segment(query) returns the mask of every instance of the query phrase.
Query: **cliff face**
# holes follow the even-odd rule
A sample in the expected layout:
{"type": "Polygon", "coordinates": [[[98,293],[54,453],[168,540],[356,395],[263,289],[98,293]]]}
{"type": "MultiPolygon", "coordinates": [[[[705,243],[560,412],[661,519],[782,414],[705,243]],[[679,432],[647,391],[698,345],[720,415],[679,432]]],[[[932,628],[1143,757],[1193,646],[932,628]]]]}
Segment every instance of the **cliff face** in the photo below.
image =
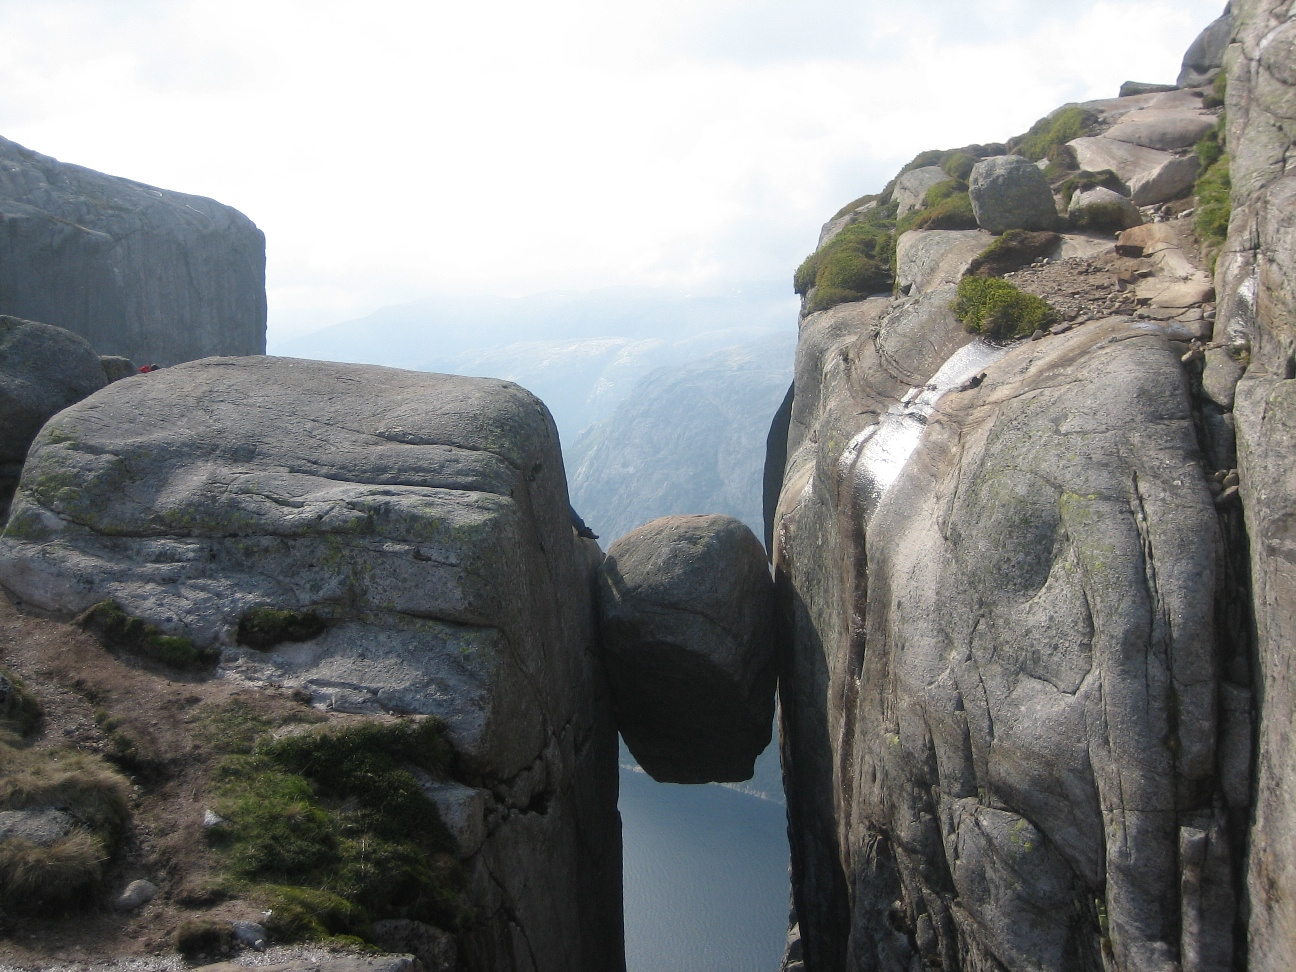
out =
{"type": "Polygon", "coordinates": [[[56,325],[83,336],[99,354],[124,356],[141,363],[173,364],[208,356],[262,354],[265,350],[265,245],[263,233],[242,213],[212,200],[164,190],[59,162],[0,137],[0,313],[56,325]]]}
{"type": "MultiPolygon", "coordinates": [[[[594,576],[602,555],[572,531],[562,460],[552,419],[537,398],[505,382],[287,359],[253,357],[207,359],[120,381],[53,417],[33,443],[0,549],[0,583],[22,601],[64,618],[111,598],[129,616],[158,629],[151,644],[219,653],[219,666],[200,681],[250,692],[248,705],[288,692],[318,713],[384,727],[395,717],[437,716],[455,753],[448,778],[422,780],[454,842],[469,920],[440,921],[457,942],[460,969],[603,970],[622,968],[620,828],[617,813],[616,735],[595,643],[594,576]],[[266,640],[250,637],[276,611],[314,622],[305,631],[266,640]]],[[[270,867],[266,880],[278,885],[302,875],[270,867]]],[[[406,900],[372,919],[405,919],[406,900]]],[[[217,777],[195,785],[220,791],[217,777]]],[[[209,866],[223,860],[215,840],[209,866]]],[[[325,841],[321,855],[346,846],[325,841]]]]}
{"type": "Polygon", "coordinates": [[[1296,287],[1296,31],[1296,4],[1274,0],[1245,0],[1234,4],[1238,24],[1229,52],[1228,129],[1234,209],[1227,243],[1216,272],[1222,307],[1214,339],[1250,360],[1237,386],[1233,411],[1253,584],[1257,702],[1260,710],[1255,814],[1248,867],[1250,969],[1267,971],[1289,968],[1296,949],[1296,901],[1288,890],[1296,879],[1296,801],[1291,784],[1296,775],[1296,679],[1292,655],[1292,632],[1296,630],[1296,565],[1293,560],[1296,477],[1291,457],[1296,437],[1296,287]]]}
{"type": "MultiPolygon", "coordinates": [[[[771,525],[783,631],[782,744],[801,955],[806,969],[1129,970],[1284,969],[1296,951],[1296,915],[1285,890],[1295,875],[1290,639],[1296,597],[1286,537],[1296,494],[1290,459],[1296,433],[1290,385],[1296,369],[1292,63],[1296,6],[1260,0],[1231,5],[1227,146],[1233,161],[1233,220],[1217,274],[1219,313],[1184,213],[1194,205],[1184,184],[1135,217],[1158,222],[1122,234],[1065,235],[1009,281],[1063,309],[1063,320],[1029,339],[999,343],[970,335],[952,314],[956,285],[982,244],[966,225],[901,237],[897,273],[905,296],[852,299],[824,311],[825,270],[805,295],[782,488],[771,525]]],[[[1124,202],[1153,170],[1195,167],[1185,148],[1204,133],[1201,90],[1142,94],[1078,107],[1090,128],[1068,144],[1085,170],[1102,169],[1124,202]]],[[[835,232],[878,233],[887,194],[828,226],[835,232]]],[[[968,167],[994,147],[970,146],[968,167]]]]}

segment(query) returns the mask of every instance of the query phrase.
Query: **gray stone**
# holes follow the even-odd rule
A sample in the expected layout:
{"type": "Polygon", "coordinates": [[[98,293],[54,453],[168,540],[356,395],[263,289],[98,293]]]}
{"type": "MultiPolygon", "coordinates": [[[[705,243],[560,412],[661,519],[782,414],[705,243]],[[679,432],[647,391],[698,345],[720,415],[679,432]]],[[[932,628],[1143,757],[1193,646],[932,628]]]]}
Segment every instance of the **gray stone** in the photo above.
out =
{"type": "Polygon", "coordinates": [[[37,437],[0,550],[0,582],[26,602],[65,617],[107,597],[160,629],[224,649],[219,677],[306,690],[320,704],[357,712],[440,715],[457,752],[460,780],[494,793],[482,846],[466,866],[469,902],[480,918],[460,941],[470,968],[615,969],[623,963],[615,729],[597,661],[592,596],[597,546],[574,537],[556,429],[542,403],[508,382],[290,359],[249,357],[206,359],[108,385],[93,399],[61,412],[37,437]],[[261,652],[235,645],[238,622],[249,609],[262,606],[318,611],[329,623],[323,636],[261,652]]]}
{"type": "Polygon", "coordinates": [[[1128,197],[1102,186],[1074,193],[1068,208],[1068,214],[1074,218],[1082,215],[1093,207],[1099,207],[1103,210],[1117,209],[1121,217],[1120,229],[1128,229],[1142,224],[1143,219],[1139,210],[1128,197]]]}
{"type": "Polygon", "coordinates": [[[1106,138],[1152,149],[1167,151],[1191,148],[1208,132],[1215,128],[1217,121],[1215,117],[1204,112],[1162,112],[1146,110],[1133,112],[1105,133],[1106,138]]]}
{"type": "Polygon", "coordinates": [[[423,972],[457,972],[457,949],[454,937],[446,932],[424,923],[405,919],[390,919],[372,923],[373,940],[379,947],[389,951],[410,953],[422,964],[423,972]]]}
{"type": "Polygon", "coordinates": [[[1131,81],[1122,82],[1119,91],[1119,98],[1173,91],[1176,90],[1176,86],[1163,84],[1131,81]]]}
{"type": "Polygon", "coordinates": [[[69,814],[56,808],[37,808],[17,811],[0,811],[0,842],[12,839],[22,840],[40,847],[49,847],[69,834],[76,825],[76,819],[69,814]]]}
{"type": "Polygon", "coordinates": [[[1101,136],[1079,138],[1067,143],[1075,152],[1081,169],[1092,171],[1113,170],[1130,191],[1130,198],[1136,206],[1152,205],[1179,198],[1190,192],[1195,182],[1199,168],[1195,154],[1177,155],[1101,136]]]}
{"type": "Polygon", "coordinates": [[[1211,83],[1224,65],[1224,55],[1235,29],[1234,4],[1229,2],[1220,18],[1206,27],[1190,46],[1185,54],[1177,81],[1178,87],[1194,87],[1211,83]]]}
{"type": "MultiPolygon", "coordinates": [[[[235,921],[231,923],[235,938],[241,945],[259,950],[264,949],[267,939],[267,931],[261,924],[247,921],[235,921]]],[[[393,951],[407,951],[402,949],[389,949],[393,951]]]]}
{"type": "Polygon", "coordinates": [[[95,392],[106,384],[106,377],[97,355],[84,339],[62,328],[0,315],[0,520],[2,524],[30,444],[46,421],[61,410],[95,392]]]}
{"type": "Polygon", "coordinates": [[[676,516],[657,519],[627,534],[610,547],[600,575],[600,610],[606,667],[613,692],[618,727],[632,754],[650,775],[662,782],[697,783],[750,780],[755,759],[768,746],[774,707],[775,665],[772,624],[772,586],[764,550],[749,527],[726,516],[676,516]]]}
{"type": "Polygon", "coordinates": [[[877,470],[865,467],[863,443],[914,388],[925,387],[960,347],[933,315],[918,329],[907,301],[835,338],[815,377],[799,359],[793,430],[775,532],[776,587],[790,640],[779,682],[797,915],[808,968],[1102,969],[1104,944],[1088,902],[1102,900],[1113,968],[1170,969],[1180,954],[1211,955],[1231,948],[1232,885],[1215,852],[1180,860],[1182,828],[1199,828],[1225,793],[1217,772],[1216,602],[1221,541],[1211,497],[1204,485],[1186,374],[1158,326],[1111,318],[1041,342],[1022,342],[984,368],[981,384],[940,397],[912,453],[876,498],[877,470]],[[1179,913],[1194,918],[1180,935],[1179,913]],[[1174,623],[1157,628],[1159,611],[1174,623]]]}
{"type": "Polygon", "coordinates": [[[919,296],[941,287],[957,283],[967,270],[969,265],[994,241],[993,235],[981,230],[920,230],[907,232],[898,237],[896,250],[897,285],[901,293],[913,296],[919,296]]]}
{"type": "Polygon", "coordinates": [[[1234,401],[1235,389],[1245,370],[1241,364],[1224,349],[1212,348],[1205,351],[1205,365],[1202,376],[1202,385],[1204,393],[1214,402],[1226,410],[1232,410],[1234,401]]]}
{"type": "Polygon", "coordinates": [[[126,911],[134,910],[153,900],[159,892],[158,887],[149,881],[141,879],[133,881],[128,885],[114,903],[116,910],[126,911]]]}
{"type": "Polygon", "coordinates": [[[0,313],[55,323],[84,337],[98,352],[166,365],[216,354],[262,354],[265,348],[264,234],[243,214],[212,200],[159,189],[58,161],[0,138],[0,313]]]}
{"type": "Polygon", "coordinates": [[[486,837],[485,815],[487,795],[485,791],[451,781],[444,782],[433,780],[420,773],[418,777],[422,790],[437,806],[441,819],[456,841],[459,857],[463,860],[474,855],[480,848],[486,837]]]}
{"type": "Polygon", "coordinates": [[[124,357],[113,355],[102,355],[100,360],[106,380],[110,383],[125,378],[130,377],[137,373],[137,369],[133,362],[124,357]]]}
{"type": "Polygon", "coordinates": [[[897,218],[902,218],[910,212],[922,208],[926,194],[932,188],[950,178],[940,166],[928,166],[911,170],[900,175],[897,179],[892,198],[898,205],[897,218]]]}
{"type": "Polygon", "coordinates": [[[1000,156],[981,160],[973,169],[969,179],[969,192],[979,228],[998,234],[1011,229],[1043,230],[1054,229],[1058,218],[1056,204],[1047,180],[1042,172],[1029,161],[1019,156],[1000,156]]]}

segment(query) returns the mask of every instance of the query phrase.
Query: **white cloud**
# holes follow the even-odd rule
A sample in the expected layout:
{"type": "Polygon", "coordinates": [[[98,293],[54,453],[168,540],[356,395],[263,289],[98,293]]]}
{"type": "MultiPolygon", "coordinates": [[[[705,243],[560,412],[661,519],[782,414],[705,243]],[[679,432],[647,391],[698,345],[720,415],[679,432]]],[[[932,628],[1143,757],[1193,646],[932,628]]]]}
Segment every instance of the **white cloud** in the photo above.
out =
{"type": "Polygon", "coordinates": [[[844,201],[879,187],[901,162],[923,148],[1004,139],[1064,101],[1111,95],[1123,79],[1173,80],[1183,49],[1223,5],[1217,0],[981,0],[926,0],[895,8],[845,0],[662,0],[650,5],[615,5],[585,0],[495,3],[202,0],[128,3],[67,0],[10,0],[0,12],[0,134],[68,161],[219,199],[246,211],[268,234],[272,327],[331,322],[435,289],[494,292],[785,276],[814,239],[820,222],[844,201]]]}

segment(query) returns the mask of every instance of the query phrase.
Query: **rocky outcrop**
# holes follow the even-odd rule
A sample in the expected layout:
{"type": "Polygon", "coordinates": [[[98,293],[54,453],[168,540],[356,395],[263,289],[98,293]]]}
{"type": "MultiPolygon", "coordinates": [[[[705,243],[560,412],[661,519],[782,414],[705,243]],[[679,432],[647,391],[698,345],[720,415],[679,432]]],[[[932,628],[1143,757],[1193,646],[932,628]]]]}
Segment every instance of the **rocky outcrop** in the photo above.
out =
{"type": "Polygon", "coordinates": [[[476,922],[458,941],[462,966],[471,969],[614,969],[622,966],[619,828],[616,815],[616,738],[594,648],[593,576],[600,554],[572,532],[561,456],[552,419],[537,398],[506,382],[296,360],[252,357],[208,359],[115,383],[49,421],[33,444],[8,526],[0,542],[0,583],[24,602],[65,617],[108,598],[163,632],[222,650],[219,677],[259,686],[287,686],[334,712],[437,714],[458,754],[455,785],[429,788],[457,840],[476,922]],[[314,612],[325,621],[323,633],[262,651],[238,644],[240,623],[259,607],[314,612]]]}
{"type": "Polygon", "coordinates": [[[1050,186],[1042,171],[1035,165],[1021,156],[1010,155],[992,157],[977,163],[969,178],[969,192],[978,227],[993,234],[999,234],[1011,229],[1050,230],[1057,226],[1058,214],[1050,186]]]}
{"type": "Polygon", "coordinates": [[[1292,558],[1296,486],[1291,459],[1296,433],[1296,268],[1296,176],[1291,163],[1296,134],[1296,6],[1277,0],[1241,0],[1230,5],[1237,31],[1228,53],[1227,134],[1234,203],[1227,244],[1219,257],[1216,279],[1220,300],[1214,335],[1218,350],[1208,367],[1212,380],[1208,393],[1222,407],[1221,438],[1236,428],[1241,496],[1249,545],[1256,662],[1255,684],[1259,718],[1255,817],[1250,836],[1247,888],[1249,895],[1249,967],[1255,972],[1272,972],[1289,966],[1296,949],[1296,901],[1287,890],[1296,879],[1296,800],[1290,785],[1296,770],[1296,673],[1292,665],[1291,632],[1296,629],[1296,578],[1292,558]],[[1228,385],[1246,367],[1233,392],[1228,385]]]}
{"type": "Polygon", "coordinates": [[[1225,53],[1236,29],[1233,2],[1229,2],[1220,18],[1210,24],[1191,44],[1183,59],[1181,70],[1176,83],[1182,89],[1211,83],[1223,68],[1225,53]]]}
{"type": "Polygon", "coordinates": [[[100,389],[108,380],[105,367],[85,339],[61,328],[0,315],[0,524],[4,523],[28,448],[40,429],[51,416],[100,389]]]}
{"type": "Polygon", "coordinates": [[[774,711],[775,672],[772,621],[772,585],[761,541],[740,521],[726,516],[677,516],[657,519],[628,533],[610,547],[600,573],[600,608],[603,646],[619,730],[636,760],[655,780],[678,783],[735,782],[751,779],[755,759],[768,747],[774,711]]]}
{"type": "Polygon", "coordinates": [[[0,313],[51,323],[80,334],[100,353],[167,365],[212,355],[264,354],[266,316],[264,235],[245,215],[212,200],[160,189],[60,162],[0,137],[0,313]]]}
{"type": "Polygon", "coordinates": [[[892,198],[898,205],[897,216],[901,218],[922,207],[927,192],[938,184],[947,181],[949,177],[940,166],[926,166],[910,170],[901,174],[897,179],[892,198]]]}
{"type": "Polygon", "coordinates": [[[1068,214],[1073,221],[1094,222],[1101,220],[1108,226],[1115,225],[1122,229],[1132,228],[1141,224],[1143,220],[1138,208],[1126,196],[1105,187],[1100,186],[1089,190],[1079,191],[1074,194],[1068,207],[1068,214]]]}
{"type": "Polygon", "coordinates": [[[972,262],[994,242],[994,235],[982,230],[912,230],[898,236],[896,248],[896,286],[899,292],[906,295],[918,296],[957,280],[965,273],[972,262]]]}

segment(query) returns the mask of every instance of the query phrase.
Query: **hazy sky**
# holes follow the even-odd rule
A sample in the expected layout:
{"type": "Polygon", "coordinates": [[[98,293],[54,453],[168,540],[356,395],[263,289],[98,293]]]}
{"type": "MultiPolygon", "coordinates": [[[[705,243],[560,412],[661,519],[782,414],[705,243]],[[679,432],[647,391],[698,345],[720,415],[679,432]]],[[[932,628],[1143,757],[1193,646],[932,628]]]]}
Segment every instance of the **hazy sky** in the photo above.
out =
{"type": "Polygon", "coordinates": [[[0,5],[0,134],[54,157],[169,188],[211,196],[243,210],[267,233],[271,330],[280,336],[364,314],[377,307],[437,292],[512,294],[630,284],[699,286],[791,274],[827,216],[848,199],[878,188],[918,150],[1008,138],[1065,101],[1112,96],[1122,80],[1173,81],[1186,45],[1223,7],[1223,0],[659,0],[644,4],[571,0],[478,3],[300,0],[4,0],[0,5]]]}

